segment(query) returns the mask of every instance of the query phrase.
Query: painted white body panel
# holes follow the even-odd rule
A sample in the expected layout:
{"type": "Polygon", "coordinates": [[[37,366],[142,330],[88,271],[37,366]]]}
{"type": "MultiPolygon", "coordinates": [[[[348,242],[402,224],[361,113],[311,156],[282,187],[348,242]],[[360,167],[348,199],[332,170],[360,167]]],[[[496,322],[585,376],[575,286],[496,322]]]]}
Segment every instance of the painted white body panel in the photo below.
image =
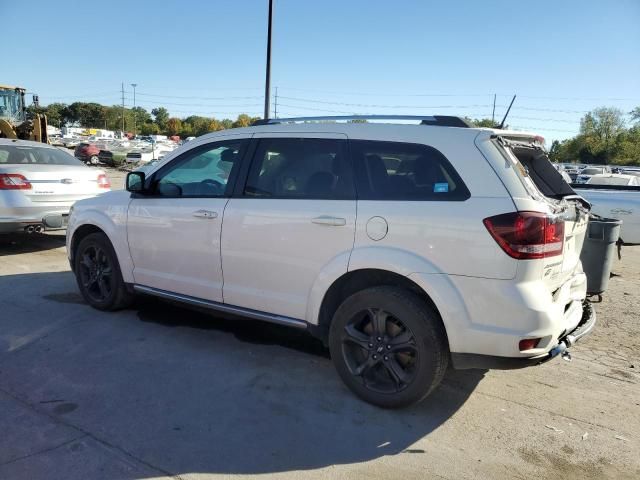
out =
{"type": "Polygon", "coordinates": [[[220,240],[223,210],[228,200],[224,198],[135,198],[129,203],[127,225],[127,236],[129,249],[134,266],[133,277],[136,284],[152,287],[181,294],[218,302],[222,302],[222,273],[220,257],[220,240]],[[214,213],[214,218],[195,216],[193,214],[202,210],[214,213]]]}
{"type": "Polygon", "coordinates": [[[640,191],[614,190],[600,190],[578,189],[576,192],[592,204],[592,212],[606,218],[614,218],[622,221],[620,236],[625,243],[640,244],[640,191]]]}
{"type": "Polygon", "coordinates": [[[66,238],[66,246],[69,259],[71,259],[71,242],[78,228],[85,225],[92,225],[103,231],[109,238],[116,253],[124,281],[128,283],[133,283],[133,263],[129,251],[127,239],[127,212],[130,201],[130,192],[120,190],[109,192],[97,197],[77,202],[70,214],[66,238]]]}
{"type": "Polygon", "coordinates": [[[288,200],[231,198],[225,212],[222,240],[222,252],[224,276],[224,297],[225,303],[305,320],[309,294],[315,281],[329,265],[339,275],[347,272],[349,255],[353,246],[356,214],[356,202],[347,200],[288,200]],[[335,226],[312,223],[314,218],[328,215],[345,219],[345,226],[335,226]]]}

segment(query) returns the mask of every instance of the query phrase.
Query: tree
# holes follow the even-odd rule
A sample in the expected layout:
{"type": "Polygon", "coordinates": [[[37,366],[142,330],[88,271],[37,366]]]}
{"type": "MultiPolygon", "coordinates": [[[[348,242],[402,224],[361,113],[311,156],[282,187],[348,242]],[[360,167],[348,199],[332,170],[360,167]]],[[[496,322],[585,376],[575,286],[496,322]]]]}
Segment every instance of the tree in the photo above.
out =
{"type": "Polygon", "coordinates": [[[179,118],[173,117],[167,120],[166,133],[171,136],[180,134],[183,128],[183,122],[179,118]]]}
{"type": "Polygon", "coordinates": [[[152,109],[151,113],[154,117],[155,122],[161,130],[165,130],[167,122],[170,118],[169,113],[165,107],[159,107],[152,109]]]}
{"type": "Polygon", "coordinates": [[[233,128],[247,127],[249,126],[253,123],[253,119],[246,114],[242,114],[238,115],[237,119],[232,125],[233,128]]]}
{"type": "Polygon", "coordinates": [[[630,112],[629,112],[632,122],[639,123],[640,123],[640,107],[636,107],[630,112]]]}
{"type": "Polygon", "coordinates": [[[496,122],[492,120],[487,118],[479,119],[474,119],[466,118],[466,120],[470,122],[474,127],[481,127],[494,128],[497,126],[496,122]]]}
{"type": "Polygon", "coordinates": [[[600,107],[588,113],[582,118],[580,126],[580,135],[584,136],[585,144],[593,158],[600,163],[609,163],[616,153],[615,149],[617,136],[624,131],[625,126],[624,115],[620,109],[608,107],[600,107]]]}

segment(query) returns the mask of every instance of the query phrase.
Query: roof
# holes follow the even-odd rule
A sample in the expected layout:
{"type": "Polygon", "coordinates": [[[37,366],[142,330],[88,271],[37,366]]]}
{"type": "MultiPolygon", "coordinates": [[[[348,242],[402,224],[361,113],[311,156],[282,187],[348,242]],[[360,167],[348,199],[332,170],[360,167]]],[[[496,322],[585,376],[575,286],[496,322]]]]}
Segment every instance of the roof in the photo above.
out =
{"type": "Polygon", "coordinates": [[[17,89],[19,90],[26,91],[26,88],[20,87],[15,86],[5,85],[0,84],[0,89],[8,89],[13,90],[17,89]]]}
{"type": "Polygon", "coordinates": [[[45,148],[57,148],[45,143],[27,140],[16,139],[0,138],[0,146],[5,145],[23,146],[28,147],[28,146],[33,147],[35,146],[45,148]]]}

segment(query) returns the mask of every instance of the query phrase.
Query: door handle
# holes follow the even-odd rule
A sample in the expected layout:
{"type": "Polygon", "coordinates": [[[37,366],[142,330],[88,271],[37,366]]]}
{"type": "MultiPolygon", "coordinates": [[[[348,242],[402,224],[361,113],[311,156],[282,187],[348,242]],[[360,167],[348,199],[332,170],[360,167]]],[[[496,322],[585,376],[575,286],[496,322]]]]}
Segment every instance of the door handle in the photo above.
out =
{"type": "Polygon", "coordinates": [[[312,219],[312,223],[316,224],[334,226],[346,226],[346,220],[345,218],[329,216],[324,215],[322,216],[316,217],[312,219]]]}
{"type": "Polygon", "coordinates": [[[217,218],[218,215],[217,212],[202,209],[194,212],[192,214],[194,217],[212,219],[217,218]]]}

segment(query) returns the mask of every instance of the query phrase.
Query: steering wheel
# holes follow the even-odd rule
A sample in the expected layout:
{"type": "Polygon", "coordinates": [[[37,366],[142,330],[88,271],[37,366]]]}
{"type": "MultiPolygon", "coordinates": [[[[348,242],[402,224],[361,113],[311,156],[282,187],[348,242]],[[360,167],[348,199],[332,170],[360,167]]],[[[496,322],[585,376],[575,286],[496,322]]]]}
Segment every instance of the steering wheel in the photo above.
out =
{"type": "Polygon", "coordinates": [[[209,185],[214,187],[218,192],[223,192],[224,190],[224,185],[220,182],[213,179],[205,179],[201,181],[201,184],[209,185]]]}

